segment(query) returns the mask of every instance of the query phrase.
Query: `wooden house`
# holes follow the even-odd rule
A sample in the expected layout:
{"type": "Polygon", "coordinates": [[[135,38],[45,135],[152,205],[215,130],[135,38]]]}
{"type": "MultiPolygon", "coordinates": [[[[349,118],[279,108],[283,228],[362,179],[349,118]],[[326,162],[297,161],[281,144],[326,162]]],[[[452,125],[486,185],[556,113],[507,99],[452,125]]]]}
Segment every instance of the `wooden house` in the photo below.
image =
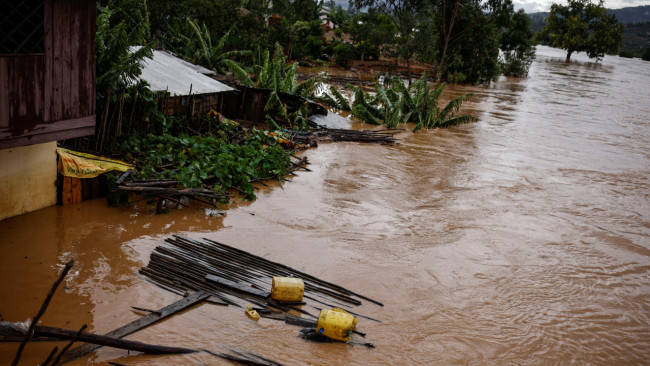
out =
{"type": "Polygon", "coordinates": [[[94,0],[17,0],[10,2],[2,2],[0,29],[0,219],[30,211],[56,203],[56,141],[93,134],[95,129],[95,58],[96,4],[94,0]]]}

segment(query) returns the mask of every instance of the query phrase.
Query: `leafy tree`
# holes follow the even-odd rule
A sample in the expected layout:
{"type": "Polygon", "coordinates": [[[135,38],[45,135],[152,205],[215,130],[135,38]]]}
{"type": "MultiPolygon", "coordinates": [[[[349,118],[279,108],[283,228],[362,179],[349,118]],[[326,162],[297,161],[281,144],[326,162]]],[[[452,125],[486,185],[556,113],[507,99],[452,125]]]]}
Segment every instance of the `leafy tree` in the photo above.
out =
{"type": "Polygon", "coordinates": [[[511,21],[509,26],[501,36],[500,47],[503,53],[502,68],[503,74],[521,77],[526,76],[531,63],[535,55],[535,51],[533,43],[533,38],[534,34],[531,28],[531,18],[521,9],[512,15],[511,21]]]}
{"type": "Polygon", "coordinates": [[[354,16],[346,27],[346,31],[351,34],[361,53],[362,62],[366,56],[366,51],[370,50],[372,44],[380,51],[379,47],[385,47],[394,44],[395,40],[395,33],[397,33],[397,27],[391,18],[373,8],[369,8],[367,13],[359,13],[354,16]]]}
{"type": "MultiPolygon", "coordinates": [[[[172,18],[184,19],[189,18],[196,20],[198,24],[205,24],[212,34],[223,34],[238,20],[241,1],[223,0],[185,0],[181,1],[171,0],[156,0],[149,2],[150,17],[152,34],[156,38],[164,39],[167,35],[168,25],[172,18]]],[[[123,1],[137,1],[135,0],[120,0],[123,1]]]]}
{"type": "Polygon", "coordinates": [[[230,44],[238,49],[253,50],[259,46],[265,48],[275,43],[275,41],[270,41],[270,32],[267,21],[272,13],[270,5],[272,0],[246,0],[242,2],[242,7],[249,12],[242,12],[237,20],[236,26],[232,33],[233,37],[230,44]]]}
{"type": "MultiPolygon", "coordinates": [[[[96,45],[96,61],[97,117],[96,132],[87,143],[86,147],[102,152],[111,139],[114,143],[120,135],[122,128],[120,119],[116,124],[112,124],[109,111],[123,110],[124,102],[129,103],[130,95],[132,91],[141,95],[151,95],[146,82],[138,81],[141,71],[141,66],[143,59],[152,57],[152,49],[146,38],[149,33],[149,24],[146,16],[137,11],[129,14],[109,4],[104,7],[100,6],[97,18],[96,45]],[[116,24],[112,18],[114,11],[121,14],[122,18],[116,24]]],[[[140,104],[148,108],[152,106],[142,97],[140,104]]]]}
{"type": "Polygon", "coordinates": [[[407,63],[408,80],[410,85],[411,79],[411,60],[415,53],[415,46],[419,40],[416,30],[419,23],[428,16],[428,2],[423,0],[350,0],[350,4],[359,9],[367,7],[374,7],[392,19],[397,26],[399,32],[396,39],[397,43],[397,55],[407,63]]]}
{"type": "Polygon", "coordinates": [[[334,46],[334,50],[337,64],[345,69],[350,69],[350,62],[356,58],[356,50],[354,46],[348,44],[340,43],[334,46]]]}
{"type": "Polygon", "coordinates": [[[626,58],[633,58],[634,56],[634,54],[632,52],[628,51],[620,51],[619,56],[619,57],[626,58]]]}
{"type": "Polygon", "coordinates": [[[546,25],[540,34],[539,39],[554,47],[565,49],[567,53],[566,60],[569,61],[571,56],[574,52],[586,52],[589,58],[595,58],[600,61],[605,54],[615,54],[619,51],[622,41],[624,26],[618,22],[615,15],[608,13],[603,4],[603,0],[599,0],[597,5],[588,0],[568,0],[568,5],[553,4],[549,15],[546,21],[546,25]]]}
{"type": "Polygon", "coordinates": [[[96,47],[97,51],[97,91],[100,96],[109,98],[112,91],[125,88],[134,83],[141,73],[141,64],[144,58],[153,56],[151,45],[146,44],[146,37],[148,30],[148,25],[141,14],[137,13],[133,15],[135,20],[131,23],[127,23],[124,19],[115,25],[111,25],[111,18],[114,11],[108,6],[100,9],[97,19],[96,47]],[[131,47],[145,45],[132,52],[131,47]]]}
{"type": "Polygon", "coordinates": [[[508,19],[512,11],[512,2],[508,0],[495,0],[484,3],[478,0],[457,0],[453,3],[442,2],[436,13],[435,26],[439,29],[446,29],[443,37],[439,37],[438,49],[442,50],[438,63],[438,81],[444,79],[452,82],[483,83],[495,80],[501,72],[498,58],[501,30],[505,26],[504,19],[508,19]]]}
{"type": "Polygon", "coordinates": [[[319,19],[319,18],[323,4],[322,1],[308,0],[293,0],[291,3],[291,8],[292,14],[297,20],[308,21],[319,19]]]}
{"type": "Polygon", "coordinates": [[[292,24],[290,36],[292,41],[291,53],[289,53],[289,57],[300,58],[308,56],[319,60],[322,56],[322,37],[324,33],[320,20],[316,19],[317,20],[305,21],[299,20],[292,24]]]}
{"type": "Polygon", "coordinates": [[[649,47],[647,48],[646,48],[642,56],[642,60],[649,61],[650,61],[650,47],[649,47]]]}

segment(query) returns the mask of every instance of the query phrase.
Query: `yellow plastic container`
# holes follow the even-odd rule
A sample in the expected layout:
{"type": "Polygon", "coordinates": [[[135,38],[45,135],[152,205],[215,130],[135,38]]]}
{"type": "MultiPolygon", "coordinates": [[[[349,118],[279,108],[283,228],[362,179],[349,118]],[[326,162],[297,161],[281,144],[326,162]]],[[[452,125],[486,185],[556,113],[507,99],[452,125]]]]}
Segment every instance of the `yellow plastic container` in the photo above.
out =
{"type": "Polygon", "coordinates": [[[259,313],[255,310],[254,310],[252,305],[250,303],[246,305],[245,310],[248,317],[256,321],[260,319],[260,317],[259,313]]]}
{"type": "Polygon", "coordinates": [[[283,301],[302,301],[304,292],[304,284],[303,280],[299,278],[287,277],[272,277],[272,284],[271,297],[276,300],[283,301]]]}
{"type": "Polygon", "coordinates": [[[344,310],[338,308],[334,308],[330,311],[325,309],[321,310],[317,323],[317,332],[330,338],[333,339],[346,342],[350,341],[350,337],[353,329],[355,329],[358,319],[344,310]]]}

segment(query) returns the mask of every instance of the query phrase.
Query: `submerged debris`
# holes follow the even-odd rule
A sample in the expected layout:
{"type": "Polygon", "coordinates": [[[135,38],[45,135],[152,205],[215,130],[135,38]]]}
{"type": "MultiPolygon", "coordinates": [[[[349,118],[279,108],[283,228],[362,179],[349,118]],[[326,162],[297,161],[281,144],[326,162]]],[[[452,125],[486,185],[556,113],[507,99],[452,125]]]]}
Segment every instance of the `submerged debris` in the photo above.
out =
{"type": "MultiPolygon", "coordinates": [[[[325,336],[319,333],[316,328],[305,328],[300,331],[300,336],[304,339],[311,341],[322,343],[335,343],[339,341],[333,339],[325,336]]],[[[351,341],[347,344],[364,346],[370,348],[375,348],[374,343],[364,342],[357,342],[351,341]]]]}
{"type": "Polygon", "coordinates": [[[393,129],[387,130],[363,130],[359,131],[355,130],[322,128],[314,132],[314,134],[321,139],[329,139],[335,142],[342,141],[346,141],[370,143],[377,143],[390,145],[395,144],[398,140],[393,136],[402,130],[393,129]]]}
{"type": "MultiPolygon", "coordinates": [[[[187,348],[154,345],[122,338],[202,301],[208,301],[222,306],[227,304],[209,299],[212,295],[204,291],[198,291],[176,302],[158,310],[153,310],[136,307],[131,307],[136,310],[150,313],[103,335],[92,334],[83,331],[87,328],[85,324],[77,331],[45,326],[37,326],[38,320],[45,312],[57,288],[72,267],[74,262],[69,261],[53,285],[41,308],[32,321],[22,322],[12,322],[0,321],[0,340],[7,341],[20,341],[21,344],[11,366],[17,365],[20,360],[24,348],[28,342],[40,339],[49,340],[67,340],[71,341],[59,352],[58,346],[54,347],[46,359],[41,365],[50,365],[51,360],[53,365],[60,365],[82,357],[103,346],[131,350],[153,354],[182,354],[198,352],[199,350],[187,348]],[[81,342],[86,343],[67,352],[74,342],[81,342]]],[[[247,351],[239,351],[225,347],[236,355],[230,355],[225,353],[220,355],[203,349],[204,352],[244,364],[265,365],[275,366],[281,364],[269,359],[259,356],[247,351]]],[[[109,361],[110,364],[121,365],[115,362],[109,361]]]]}
{"type": "MultiPolygon", "coordinates": [[[[350,343],[352,333],[365,337],[365,333],[356,330],[357,317],[379,322],[378,320],[352,311],[353,306],[360,306],[363,300],[383,306],[380,302],[287,266],[255,255],[222,243],[207,239],[200,241],[174,235],[174,237],[166,239],[166,244],[156,247],[151,254],[149,264],[141,269],[140,273],[153,283],[163,288],[178,294],[183,294],[194,291],[204,291],[229,304],[245,308],[247,316],[256,321],[260,318],[279,320],[288,324],[317,329],[318,336],[335,341],[350,343]],[[288,298],[277,293],[283,279],[287,282],[282,290],[290,293],[288,298]],[[319,315],[314,314],[304,307],[317,310],[319,315]],[[299,313],[301,317],[289,314],[290,312],[299,313]],[[291,301],[281,301],[276,298],[280,298],[291,301]]],[[[355,343],[367,346],[369,344],[355,343]]]]}
{"type": "Polygon", "coordinates": [[[349,142],[376,143],[390,145],[397,143],[399,141],[394,137],[398,133],[404,131],[403,129],[362,130],[356,130],[336,128],[332,128],[319,124],[321,115],[314,115],[310,120],[310,132],[297,133],[292,137],[294,141],[301,143],[306,143],[307,141],[330,142],[349,142]]]}
{"type": "Polygon", "coordinates": [[[383,304],[338,285],[331,283],[276,262],[271,261],[225,244],[208,239],[199,241],[175,235],[165,240],[167,244],[156,247],[151,255],[149,264],[141,269],[140,273],[159,286],[179,294],[183,294],[189,291],[206,290],[230,304],[243,307],[248,301],[263,308],[268,307],[284,311],[295,310],[316,319],[317,316],[298,308],[293,304],[273,300],[268,297],[272,284],[272,276],[300,277],[304,282],[304,299],[311,301],[307,305],[320,311],[321,307],[314,306],[313,302],[326,306],[343,308],[352,314],[351,307],[362,305],[361,299],[383,306],[383,304]],[[209,280],[214,278],[227,280],[215,281],[209,280]]]}
{"type": "Polygon", "coordinates": [[[282,364],[272,360],[255,354],[250,352],[244,351],[239,351],[235,349],[231,348],[226,349],[231,353],[224,353],[226,352],[218,353],[207,350],[203,350],[207,353],[214,356],[243,364],[249,365],[262,366],[282,366],[282,364]]]}

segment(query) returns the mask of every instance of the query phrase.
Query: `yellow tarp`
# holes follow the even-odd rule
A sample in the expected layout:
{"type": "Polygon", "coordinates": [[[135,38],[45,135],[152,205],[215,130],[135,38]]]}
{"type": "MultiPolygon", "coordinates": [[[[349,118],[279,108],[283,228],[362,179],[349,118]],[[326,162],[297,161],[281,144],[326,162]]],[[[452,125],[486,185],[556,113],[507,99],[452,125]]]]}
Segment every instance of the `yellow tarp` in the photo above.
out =
{"type": "Polygon", "coordinates": [[[98,156],[86,153],[77,152],[63,148],[57,148],[57,152],[59,156],[58,163],[58,170],[61,175],[77,178],[92,178],[104,173],[112,171],[116,171],[123,172],[133,168],[133,166],[121,161],[98,156]]]}

